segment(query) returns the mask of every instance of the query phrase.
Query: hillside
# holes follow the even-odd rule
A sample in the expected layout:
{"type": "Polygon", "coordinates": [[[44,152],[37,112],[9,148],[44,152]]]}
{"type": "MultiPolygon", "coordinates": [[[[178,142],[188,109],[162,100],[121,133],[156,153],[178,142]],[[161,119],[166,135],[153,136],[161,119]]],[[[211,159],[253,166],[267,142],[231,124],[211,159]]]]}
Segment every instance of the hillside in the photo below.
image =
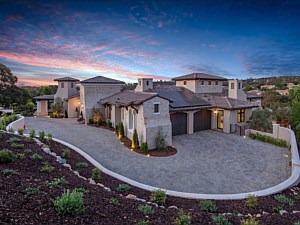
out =
{"type": "Polygon", "coordinates": [[[300,82],[300,76],[280,76],[278,77],[274,77],[256,78],[251,78],[244,80],[243,81],[243,85],[260,86],[266,84],[270,84],[274,85],[290,83],[299,84],[300,82]]]}

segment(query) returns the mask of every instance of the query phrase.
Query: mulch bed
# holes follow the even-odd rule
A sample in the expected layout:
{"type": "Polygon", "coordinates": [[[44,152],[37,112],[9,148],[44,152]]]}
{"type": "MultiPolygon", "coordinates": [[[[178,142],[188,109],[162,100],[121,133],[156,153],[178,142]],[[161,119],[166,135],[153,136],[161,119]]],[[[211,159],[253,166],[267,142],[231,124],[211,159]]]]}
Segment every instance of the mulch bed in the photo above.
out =
{"type": "MultiPolygon", "coordinates": [[[[0,139],[0,150],[6,148],[12,150],[15,154],[20,153],[25,153],[25,159],[16,159],[12,162],[7,164],[0,164],[0,171],[4,169],[11,169],[18,170],[18,174],[7,176],[1,172],[0,177],[1,181],[0,186],[0,224],[137,224],[141,219],[149,220],[149,224],[172,224],[179,213],[177,209],[168,209],[169,206],[176,206],[182,209],[192,217],[192,224],[215,224],[212,220],[212,216],[224,213],[233,213],[226,216],[232,224],[240,224],[240,220],[248,217],[237,217],[238,212],[246,216],[249,212],[252,215],[260,214],[262,216],[256,219],[263,225],[290,224],[300,220],[300,213],[292,214],[292,211],[300,210],[300,201],[298,198],[299,194],[294,194],[290,189],[280,193],[294,199],[295,203],[292,207],[276,201],[273,196],[261,197],[258,198],[258,204],[254,209],[249,209],[246,205],[244,200],[236,200],[214,201],[219,209],[214,213],[203,212],[199,207],[199,201],[168,196],[166,201],[165,208],[158,208],[154,207],[155,213],[148,217],[144,215],[138,210],[138,206],[143,203],[123,197],[129,194],[133,194],[140,198],[149,199],[150,192],[134,187],[121,195],[116,190],[119,184],[124,183],[103,173],[99,182],[112,189],[111,193],[99,186],[91,184],[86,180],[80,178],[67,168],[56,162],[55,158],[41,150],[39,146],[32,140],[26,142],[24,137],[18,136],[22,141],[25,146],[21,149],[15,149],[6,141],[15,135],[4,133],[0,139]],[[58,196],[66,189],[80,188],[81,186],[90,192],[84,194],[84,198],[85,212],[78,217],[58,215],[51,200],[58,196]],[[53,188],[49,188],[46,181],[50,181],[63,176],[69,183],[53,188]],[[39,187],[41,193],[34,195],[26,195],[25,189],[29,187],[39,187]],[[54,171],[50,173],[44,173],[39,171],[45,162],[54,167],[54,171]],[[289,213],[281,215],[278,213],[273,213],[273,208],[280,206],[289,213]],[[36,152],[44,158],[40,161],[31,159],[30,156],[36,152]],[[118,199],[120,206],[110,205],[109,201],[112,197],[118,199]],[[30,152],[24,149],[29,149],[33,152],[30,152]],[[266,212],[271,214],[264,214],[266,212]]],[[[91,177],[91,170],[95,167],[83,157],[71,149],[71,156],[66,159],[68,164],[81,175],[87,178],[91,177]],[[89,166],[85,168],[80,168],[75,165],[79,162],[86,162],[89,166]]],[[[50,150],[61,156],[63,150],[67,147],[53,141],[50,145],[50,150]]]]}

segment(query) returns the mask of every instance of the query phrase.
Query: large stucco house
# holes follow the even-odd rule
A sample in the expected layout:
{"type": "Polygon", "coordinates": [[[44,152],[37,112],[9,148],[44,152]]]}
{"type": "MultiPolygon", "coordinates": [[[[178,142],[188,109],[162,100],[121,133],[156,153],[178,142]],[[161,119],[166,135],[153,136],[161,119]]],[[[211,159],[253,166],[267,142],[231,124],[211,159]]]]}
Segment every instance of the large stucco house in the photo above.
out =
{"type": "MultiPolygon", "coordinates": [[[[110,121],[115,128],[121,122],[124,124],[126,136],[131,139],[134,131],[136,129],[139,137],[140,143],[147,142],[150,149],[155,148],[155,140],[159,134],[163,136],[168,146],[172,144],[172,136],[183,134],[191,134],[198,131],[212,129],[228,133],[240,132],[249,120],[253,108],[259,107],[258,103],[248,101],[247,97],[242,88],[242,81],[236,80],[228,80],[228,89],[224,92],[223,82],[227,80],[222,77],[201,73],[195,73],[173,78],[175,85],[157,85],[153,83],[153,79],[145,78],[138,79],[138,83],[134,91],[127,90],[123,90],[124,82],[101,76],[99,76],[78,82],[79,92],[79,96],[77,93],[63,99],[70,102],[70,97],[75,96],[79,109],[87,123],[89,119],[93,108],[100,108],[106,121],[110,121]]],[[[74,113],[68,110],[69,116],[74,113]]],[[[59,83],[62,80],[57,79],[59,83]]]]}

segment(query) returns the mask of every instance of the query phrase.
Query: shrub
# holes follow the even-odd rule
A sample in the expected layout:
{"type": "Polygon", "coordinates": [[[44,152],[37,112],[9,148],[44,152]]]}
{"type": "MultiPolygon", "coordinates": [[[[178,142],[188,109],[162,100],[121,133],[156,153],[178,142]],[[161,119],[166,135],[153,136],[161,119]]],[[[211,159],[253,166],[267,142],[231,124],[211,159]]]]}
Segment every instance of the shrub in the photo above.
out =
{"type": "Polygon", "coordinates": [[[42,142],[46,141],[45,140],[45,133],[46,132],[43,131],[39,132],[39,140],[42,142]]]}
{"type": "Polygon", "coordinates": [[[139,211],[146,215],[150,215],[154,214],[154,209],[153,211],[152,206],[148,205],[140,205],[138,208],[139,211]]]}
{"type": "Polygon", "coordinates": [[[61,178],[54,178],[52,181],[48,182],[47,181],[47,186],[50,188],[52,188],[65,184],[69,183],[65,180],[65,178],[63,177],[61,178]]]}
{"type": "Polygon", "coordinates": [[[248,195],[245,201],[246,206],[249,208],[255,208],[258,204],[258,200],[256,196],[252,195],[248,195]]]}
{"type": "Polygon", "coordinates": [[[16,158],[19,159],[24,159],[25,158],[25,154],[24,153],[20,153],[16,155],[16,158]]]}
{"type": "Polygon", "coordinates": [[[7,176],[13,175],[17,175],[18,174],[18,170],[9,169],[5,169],[1,171],[1,173],[7,176]]]}
{"type": "Polygon", "coordinates": [[[163,135],[161,130],[159,130],[157,136],[155,140],[156,145],[156,149],[161,150],[165,150],[166,148],[165,137],[163,135]]]}
{"type": "Polygon", "coordinates": [[[124,138],[124,126],[122,122],[120,122],[118,126],[118,137],[119,139],[124,138]]]}
{"type": "Polygon", "coordinates": [[[34,153],[30,158],[34,160],[40,161],[44,158],[42,156],[36,153],[34,153]]]}
{"type": "Polygon", "coordinates": [[[292,224],[294,225],[300,225],[300,221],[297,221],[292,224]]]}
{"type": "Polygon", "coordinates": [[[131,189],[131,187],[127,184],[119,184],[119,185],[116,190],[118,192],[125,192],[131,189]]]}
{"type": "Polygon", "coordinates": [[[16,137],[10,137],[12,138],[8,138],[10,139],[6,141],[9,143],[12,143],[19,142],[22,140],[16,137]]]}
{"type": "Polygon", "coordinates": [[[138,135],[136,129],[134,129],[134,133],[133,134],[131,148],[133,149],[137,149],[139,145],[138,135]]]}
{"type": "Polygon", "coordinates": [[[255,140],[257,140],[268,143],[281,147],[287,147],[287,142],[285,140],[277,139],[276,139],[272,137],[268,136],[257,133],[258,134],[251,133],[250,132],[249,137],[255,140]]]}
{"type": "Polygon", "coordinates": [[[53,137],[51,133],[48,133],[47,136],[47,141],[50,145],[51,141],[52,143],[53,137]]]}
{"type": "Polygon", "coordinates": [[[29,135],[31,138],[35,138],[35,130],[31,130],[29,134],[29,135]]]}
{"type": "Polygon", "coordinates": [[[111,205],[115,205],[116,206],[120,205],[120,204],[118,200],[119,199],[114,198],[110,198],[109,202],[111,205]]]}
{"type": "Polygon", "coordinates": [[[83,213],[84,212],[83,197],[83,193],[75,190],[74,189],[71,193],[70,190],[64,190],[64,193],[60,196],[56,197],[53,201],[55,207],[58,214],[63,215],[70,215],[77,216],[83,213]]]}
{"type": "Polygon", "coordinates": [[[282,210],[284,209],[280,206],[276,206],[278,207],[273,207],[272,210],[274,213],[278,213],[282,210]]]}
{"type": "Polygon", "coordinates": [[[32,150],[30,149],[25,149],[24,152],[27,153],[32,153],[32,150]]]}
{"type": "Polygon", "coordinates": [[[140,220],[138,223],[138,225],[148,225],[149,223],[149,221],[145,220],[140,220]]]}
{"type": "Polygon", "coordinates": [[[191,217],[189,215],[185,214],[183,210],[181,209],[179,212],[179,213],[174,222],[175,225],[190,225],[192,220],[191,221],[191,217]]]}
{"type": "Polygon", "coordinates": [[[11,147],[18,149],[23,149],[24,148],[24,144],[21,144],[13,143],[12,142],[11,147]]]}
{"type": "Polygon", "coordinates": [[[81,168],[85,168],[89,166],[88,165],[86,162],[80,162],[76,163],[76,166],[81,168]]]}
{"type": "Polygon", "coordinates": [[[103,117],[103,116],[100,109],[98,108],[92,108],[91,115],[91,119],[92,119],[94,124],[99,124],[97,125],[101,124],[103,117]]]}
{"type": "Polygon", "coordinates": [[[153,192],[152,192],[150,196],[150,201],[151,201],[159,205],[164,205],[166,201],[167,197],[165,191],[161,190],[157,190],[153,192]]]}
{"type": "Polygon", "coordinates": [[[252,218],[247,219],[243,220],[241,220],[241,225],[259,225],[259,223],[260,222],[256,221],[256,219],[252,217],[252,218]]]}
{"type": "Polygon", "coordinates": [[[48,173],[52,172],[54,169],[55,168],[47,164],[45,164],[40,170],[41,172],[48,173]]]}
{"type": "Polygon", "coordinates": [[[69,149],[63,149],[62,156],[64,158],[69,158],[71,153],[69,149]]]}
{"type": "Polygon", "coordinates": [[[15,158],[16,157],[14,153],[11,151],[7,149],[2,149],[0,152],[0,164],[12,162],[15,158]]]}
{"type": "Polygon", "coordinates": [[[259,130],[265,132],[271,132],[272,130],[272,113],[270,110],[266,109],[258,109],[254,111],[253,112],[250,118],[250,128],[255,130],[259,130]]]}
{"type": "Polygon", "coordinates": [[[199,205],[201,209],[202,210],[207,212],[211,212],[212,213],[217,211],[217,207],[215,203],[211,200],[200,200],[199,205]]]}
{"type": "Polygon", "coordinates": [[[41,192],[39,188],[35,188],[29,187],[25,189],[26,196],[27,195],[35,195],[40,193],[41,192]]]}
{"type": "Polygon", "coordinates": [[[142,151],[146,153],[148,152],[148,146],[147,142],[143,143],[142,142],[141,149],[142,151]]]}
{"type": "Polygon", "coordinates": [[[294,205],[294,200],[290,198],[289,198],[282,194],[279,194],[274,196],[275,200],[279,201],[278,202],[286,204],[290,206],[294,205]]]}
{"type": "Polygon", "coordinates": [[[229,221],[226,217],[220,214],[221,215],[215,216],[212,217],[213,221],[216,225],[232,225],[231,221],[230,223],[229,221]]]}
{"type": "Polygon", "coordinates": [[[24,129],[18,129],[18,133],[19,135],[23,135],[24,133],[24,129]]]}
{"type": "Polygon", "coordinates": [[[96,181],[99,180],[100,180],[101,176],[101,170],[97,168],[95,168],[92,170],[92,174],[91,178],[96,181]]]}

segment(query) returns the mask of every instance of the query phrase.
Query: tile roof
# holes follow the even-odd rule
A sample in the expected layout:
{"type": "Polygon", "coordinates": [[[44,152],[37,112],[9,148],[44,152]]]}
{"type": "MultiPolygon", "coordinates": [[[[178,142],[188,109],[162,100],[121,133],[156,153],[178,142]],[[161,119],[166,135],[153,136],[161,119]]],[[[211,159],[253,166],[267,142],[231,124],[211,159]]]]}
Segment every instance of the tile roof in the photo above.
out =
{"type": "Polygon", "coordinates": [[[202,73],[191,73],[193,74],[189,74],[181,76],[179,76],[171,79],[176,81],[183,80],[197,80],[201,79],[202,80],[215,80],[226,81],[227,79],[223,77],[213,75],[202,73]]]}
{"type": "Polygon", "coordinates": [[[262,93],[260,91],[256,90],[251,90],[253,91],[248,91],[247,94],[246,92],[247,98],[262,98],[262,93]]]}
{"type": "Polygon", "coordinates": [[[109,84],[125,84],[125,82],[109,78],[102,76],[98,76],[91,78],[81,81],[80,83],[94,83],[109,84]]]}
{"type": "Polygon", "coordinates": [[[76,97],[80,97],[80,94],[78,93],[76,94],[75,94],[71,96],[67,97],[69,98],[64,98],[64,100],[69,100],[76,97]]]}
{"type": "Polygon", "coordinates": [[[80,80],[78,79],[77,79],[69,77],[64,77],[60,78],[57,78],[53,80],[56,81],[72,81],[76,82],[80,80]]]}
{"type": "Polygon", "coordinates": [[[105,104],[121,106],[138,105],[139,105],[148,100],[154,97],[158,96],[158,94],[157,93],[143,92],[137,92],[125,90],[120,92],[106,98],[100,100],[99,103],[101,104],[105,104]]]}
{"type": "Polygon", "coordinates": [[[43,95],[41,96],[37,96],[33,98],[36,100],[54,100],[54,95],[43,95]]]}

